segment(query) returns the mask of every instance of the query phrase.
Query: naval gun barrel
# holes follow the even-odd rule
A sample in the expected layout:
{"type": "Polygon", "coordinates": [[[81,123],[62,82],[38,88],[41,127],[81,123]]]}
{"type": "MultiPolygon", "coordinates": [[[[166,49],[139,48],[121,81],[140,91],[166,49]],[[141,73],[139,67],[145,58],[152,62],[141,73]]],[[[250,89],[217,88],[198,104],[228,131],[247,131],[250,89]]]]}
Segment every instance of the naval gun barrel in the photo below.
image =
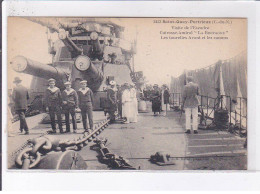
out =
{"type": "MultiPolygon", "coordinates": [[[[82,54],[83,52],[83,48],[81,48],[74,43],[68,31],[63,30],[65,29],[60,29],[59,32],[58,36],[60,40],[64,41],[63,42],[68,48],[71,52],[75,52],[79,54],[82,54]]],[[[92,47],[92,52],[97,55],[102,55],[102,50],[98,37],[98,33],[96,32],[91,32],[90,37],[89,35],[92,47]]]]}
{"type": "Polygon", "coordinates": [[[11,64],[13,69],[17,72],[29,74],[35,76],[46,79],[54,78],[57,79],[62,79],[66,77],[66,73],[60,69],[54,67],[50,65],[43,64],[39,62],[26,58],[22,56],[17,56],[9,63],[11,64]]]}
{"type": "Polygon", "coordinates": [[[75,65],[76,69],[80,71],[85,79],[86,79],[93,88],[98,88],[101,84],[104,78],[103,72],[98,68],[91,62],[90,58],[84,55],[81,55],[77,57],[75,61],[75,65]]]}

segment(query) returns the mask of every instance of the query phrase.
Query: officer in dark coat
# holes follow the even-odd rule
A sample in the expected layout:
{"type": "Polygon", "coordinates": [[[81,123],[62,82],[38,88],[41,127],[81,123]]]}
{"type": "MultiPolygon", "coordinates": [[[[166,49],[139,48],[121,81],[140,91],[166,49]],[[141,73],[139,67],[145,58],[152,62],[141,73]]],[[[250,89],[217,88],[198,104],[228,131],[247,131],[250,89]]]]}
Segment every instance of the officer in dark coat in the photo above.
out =
{"type": "Polygon", "coordinates": [[[87,117],[88,117],[89,122],[90,130],[93,130],[93,93],[91,89],[87,87],[87,82],[88,81],[84,80],[79,83],[81,83],[81,87],[78,92],[79,103],[79,107],[81,110],[82,119],[83,125],[85,131],[88,132],[87,117]]]}
{"type": "Polygon", "coordinates": [[[169,104],[170,100],[170,94],[169,90],[167,86],[164,86],[164,91],[163,95],[164,99],[164,104],[167,104],[165,105],[169,104]]]}
{"type": "Polygon", "coordinates": [[[166,112],[168,109],[168,105],[170,102],[170,93],[168,88],[165,84],[164,86],[164,90],[163,95],[164,103],[166,106],[166,112]]]}
{"type": "Polygon", "coordinates": [[[73,89],[71,87],[71,83],[69,82],[64,83],[64,84],[66,88],[62,93],[63,108],[65,115],[66,128],[66,132],[70,132],[70,114],[72,118],[73,130],[73,131],[75,134],[77,129],[76,118],[76,112],[75,112],[78,107],[78,97],[77,92],[73,89]]]}
{"type": "Polygon", "coordinates": [[[61,113],[62,99],[61,92],[59,88],[55,86],[55,79],[52,79],[52,78],[48,80],[49,84],[49,86],[46,90],[45,96],[46,106],[47,106],[46,111],[49,111],[51,123],[52,131],[54,133],[56,133],[56,126],[55,119],[55,115],[56,113],[60,132],[61,133],[63,133],[62,122],[61,113]]]}
{"type": "Polygon", "coordinates": [[[109,111],[110,123],[116,122],[115,121],[115,119],[116,115],[115,114],[117,110],[117,94],[116,90],[117,90],[115,86],[116,86],[116,82],[112,80],[111,82],[110,80],[111,89],[110,87],[107,91],[107,96],[109,107],[109,111]]]}
{"type": "Polygon", "coordinates": [[[14,102],[15,110],[19,117],[20,121],[20,130],[22,133],[24,129],[26,135],[29,134],[29,131],[27,123],[25,117],[25,113],[28,107],[28,103],[27,102],[29,98],[29,94],[27,88],[21,85],[22,80],[18,77],[15,77],[14,83],[16,84],[15,88],[13,89],[12,98],[14,102]]]}
{"type": "Polygon", "coordinates": [[[121,119],[122,117],[122,87],[119,85],[117,85],[117,95],[118,109],[118,113],[121,119]]]}

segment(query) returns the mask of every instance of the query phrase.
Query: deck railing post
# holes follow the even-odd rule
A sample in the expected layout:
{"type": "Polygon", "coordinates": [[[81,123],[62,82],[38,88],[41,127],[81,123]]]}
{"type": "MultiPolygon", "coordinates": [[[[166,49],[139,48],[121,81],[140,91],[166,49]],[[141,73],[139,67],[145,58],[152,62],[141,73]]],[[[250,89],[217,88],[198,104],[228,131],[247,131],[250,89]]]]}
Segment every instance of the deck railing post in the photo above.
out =
{"type": "Polygon", "coordinates": [[[222,107],[223,105],[222,104],[223,96],[221,95],[220,97],[221,109],[224,107],[222,107]]]}
{"type": "Polygon", "coordinates": [[[180,100],[181,100],[180,95],[180,93],[177,94],[179,94],[179,107],[181,105],[181,101],[180,100]]]}
{"type": "Polygon", "coordinates": [[[247,117],[247,99],[245,99],[246,101],[246,107],[245,105],[246,109],[246,114],[245,112],[246,116],[246,131],[247,129],[247,120],[248,122],[247,117]]]}
{"type": "Polygon", "coordinates": [[[230,111],[229,109],[230,113],[230,126],[232,123],[232,102],[231,97],[229,97],[230,99],[230,111]]]}
{"type": "Polygon", "coordinates": [[[202,102],[203,96],[201,94],[201,104],[200,102],[201,106],[201,110],[202,108],[202,102]]]}
{"type": "Polygon", "coordinates": [[[240,102],[240,125],[239,134],[241,135],[242,119],[242,112],[241,109],[242,111],[241,104],[242,98],[240,97],[239,96],[240,102]]]}
{"type": "Polygon", "coordinates": [[[208,106],[209,101],[208,94],[207,96],[207,117],[209,117],[208,112],[209,104],[208,106]]]}
{"type": "Polygon", "coordinates": [[[174,93],[172,93],[172,101],[174,107],[175,105],[174,93]]]}
{"type": "Polygon", "coordinates": [[[237,121],[237,111],[235,109],[235,125],[237,121]]]}

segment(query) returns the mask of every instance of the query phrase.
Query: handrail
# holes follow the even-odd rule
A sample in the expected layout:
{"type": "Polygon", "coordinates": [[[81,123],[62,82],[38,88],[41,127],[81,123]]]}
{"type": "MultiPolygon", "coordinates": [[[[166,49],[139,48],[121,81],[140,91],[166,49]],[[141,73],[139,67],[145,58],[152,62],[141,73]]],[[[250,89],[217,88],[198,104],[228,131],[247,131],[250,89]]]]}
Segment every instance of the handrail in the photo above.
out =
{"type": "MultiPolygon", "coordinates": [[[[215,105],[217,101],[218,100],[220,104],[221,108],[224,108],[228,110],[229,118],[229,123],[232,123],[232,118],[236,121],[234,122],[239,122],[240,128],[240,132],[241,134],[242,123],[242,119],[246,119],[246,126],[245,126],[247,129],[247,106],[243,107],[242,106],[242,101],[244,100],[246,104],[247,102],[247,98],[243,97],[236,97],[236,103],[234,103],[234,98],[231,98],[231,96],[225,95],[221,95],[220,98],[216,97],[212,97],[204,95],[198,95],[200,99],[200,103],[199,106],[203,108],[206,108],[206,114],[208,118],[214,112],[212,111],[216,109],[215,105]],[[235,108],[234,110],[234,104],[235,106],[237,105],[239,106],[239,110],[238,112],[235,108]],[[214,106],[211,106],[211,103],[213,103],[208,101],[210,100],[214,100],[214,106]],[[228,107],[223,107],[225,103],[228,107]],[[226,103],[223,101],[226,97],[226,103]],[[210,115],[209,112],[210,109],[214,109],[210,112],[210,115]],[[245,115],[242,113],[245,112],[245,115]]],[[[173,92],[175,93],[170,93],[172,98],[172,104],[176,105],[177,106],[181,106],[182,104],[182,96],[181,98],[182,93],[178,92],[177,93],[173,92]]]]}

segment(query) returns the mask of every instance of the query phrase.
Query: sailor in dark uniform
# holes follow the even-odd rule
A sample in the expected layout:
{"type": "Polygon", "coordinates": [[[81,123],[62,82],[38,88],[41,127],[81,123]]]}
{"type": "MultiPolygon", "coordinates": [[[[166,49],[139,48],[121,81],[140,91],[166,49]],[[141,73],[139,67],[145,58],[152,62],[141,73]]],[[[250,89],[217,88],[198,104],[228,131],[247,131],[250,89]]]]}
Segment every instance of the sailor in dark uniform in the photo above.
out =
{"type": "Polygon", "coordinates": [[[56,113],[60,132],[61,133],[63,133],[62,122],[61,114],[62,98],[60,89],[57,87],[55,85],[56,80],[51,78],[51,79],[48,80],[49,84],[49,86],[46,90],[45,96],[46,106],[47,106],[46,111],[49,111],[51,123],[52,131],[54,133],[56,133],[56,126],[55,119],[55,115],[56,113]]]}
{"type": "Polygon", "coordinates": [[[117,90],[115,86],[116,86],[116,82],[112,80],[113,81],[110,81],[111,88],[108,88],[107,92],[107,96],[109,107],[109,111],[110,123],[116,122],[115,121],[116,114],[115,116],[117,109],[117,90]]]}
{"type": "Polygon", "coordinates": [[[28,107],[28,103],[27,102],[29,98],[29,94],[27,88],[21,85],[22,80],[18,77],[15,77],[14,83],[16,84],[15,88],[13,89],[12,98],[14,102],[14,106],[15,110],[19,117],[20,123],[20,130],[22,133],[24,129],[25,131],[25,135],[29,134],[29,131],[27,123],[25,117],[25,113],[28,107]]]}
{"type": "Polygon", "coordinates": [[[118,114],[121,119],[122,117],[122,87],[119,85],[117,85],[117,95],[118,109],[118,114]]]}
{"type": "Polygon", "coordinates": [[[88,117],[89,122],[90,130],[93,130],[93,93],[91,89],[87,87],[87,82],[88,81],[84,80],[79,83],[81,83],[81,87],[78,92],[79,102],[79,107],[81,110],[82,119],[83,125],[85,131],[88,132],[87,117],[88,117]]]}
{"type": "Polygon", "coordinates": [[[66,128],[66,132],[70,132],[70,114],[72,118],[73,129],[73,132],[76,133],[77,128],[75,111],[78,107],[78,97],[77,92],[73,89],[71,87],[71,83],[69,82],[64,83],[64,84],[66,88],[62,93],[63,108],[65,115],[66,128]]]}

